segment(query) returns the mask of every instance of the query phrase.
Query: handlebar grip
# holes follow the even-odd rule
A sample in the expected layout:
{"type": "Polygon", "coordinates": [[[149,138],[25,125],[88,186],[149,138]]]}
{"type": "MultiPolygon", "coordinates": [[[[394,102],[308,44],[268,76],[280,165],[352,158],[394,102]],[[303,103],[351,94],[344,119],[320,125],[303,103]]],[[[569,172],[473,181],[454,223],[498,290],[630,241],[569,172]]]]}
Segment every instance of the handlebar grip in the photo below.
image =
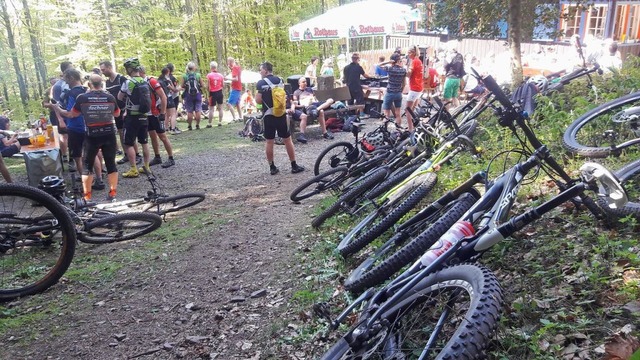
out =
{"type": "Polygon", "coordinates": [[[488,90],[492,92],[497,100],[501,103],[501,105],[507,109],[512,109],[513,105],[496,82],[491,75],[487,75],[486,77],[482,78],[482,81],[488,90]]]}

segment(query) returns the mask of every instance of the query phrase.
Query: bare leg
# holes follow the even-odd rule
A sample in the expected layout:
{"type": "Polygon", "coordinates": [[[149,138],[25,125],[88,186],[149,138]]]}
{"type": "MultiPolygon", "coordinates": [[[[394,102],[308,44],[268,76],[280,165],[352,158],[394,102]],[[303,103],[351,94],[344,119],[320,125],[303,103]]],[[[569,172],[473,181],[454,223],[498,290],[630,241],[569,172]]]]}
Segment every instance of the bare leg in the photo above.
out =
{"type": "MultiPolygon", "coordinates": [[[[172,150],[172,146],[166,134],[167,133],[158,133],[157,136],[163,144],[168,156],[171,157],[173,156],[172,150]]],[[[160,152],[156,153],[159,154],[159,153],[160,152]]]]}
{"type": "Polygon", "coordinates": [[[291,162],[295,161],[295,153],[294,146],[290,135],[289,137],[285,138],[283,138],[283,142],[284,142],[287,154],[291,162]]]}
{"type": "Polygon", "coordinates": [[[9,171],[4,162],[2,156],[0,156],[0,172],[2,176],[7,183],[12,183],[11,175],[10,175],[9,171]]]}
{"type": "Polygon", "coordinates": [[[191,128],[192,126],[193,116],[193,112],[188,112],[187,115],[187,119],[188,127],[191,128]]]}
{"type": "Polygon", "coordinates": [[[118,172],[112,172],[114,173],[109,173],[107,177],[108,179],[110,190],[111,191],[115,191],[117,190],[118,180],[118,172]]]}
{"type": "Polygon", "coordinates": [[[152,147],[154,154],[154,156],[159,157],[160,155],[158,139],[158,135],[156,131],[155,130],[151,130],[147,132],[151,141],[152,147]]]}
{"type": "Polygon", "coordinates": [[[220,104],[217,106],[219,118],[219,124],[221,124],[223,119],[223,114],[224,114],[222,105],[220,104]]]}
{"type": "Polygon", "coordinates": [[[196,110],[195,115],[196,126],[199,127],[201,119],[201,112],[196,110]]]}
{"type": "Polygon", "coordinates": [[[238,114],[238,119],[243,119],[243,117],[241,109],[239,102],[235,107],[236,107],[238,114]]]}
{"type": "Polygon", "coordinates": [[[267,160],[269,164],[272,164],[274,160],[274,139],[267,139],[265,143],[265,151],[267,160]]]}
{"type": "Polygon", "coordinates": [[[144,143],[146,144],[142,144],[143,154],[144,165],[145,169],[149,169],[150,156],[149,147],[148,143],[144,143]]]}
{"type": "Polygon", "coordinates": [[[232,104],[227,103],[227,107],[231,113],[232,115],[232,120],[238,119],[237,118],[235,114],[234,106],[230,105],[232,104]]]}
{"type": "Polygon", "coordinates": [[[93,175],[94,174],[90,173],[87,175],[82,175],[83,194],[85,200],[91,200],[91,196],[93,179],[93,175]]]}
{"type": "Polygon", "coordinates": [[[319,111],[318,122],[321,129],[322,134],[324,134],[327,132],[325,123],[325,119],[324,110],[321,110],[319,111]]]}
{"type": "Polygon", "coordinates": [[[214,106],[212,105],[211,104],[209,109],[208,116],[208,124],[211,125],[212,125],[214,114],[214,106]]]}

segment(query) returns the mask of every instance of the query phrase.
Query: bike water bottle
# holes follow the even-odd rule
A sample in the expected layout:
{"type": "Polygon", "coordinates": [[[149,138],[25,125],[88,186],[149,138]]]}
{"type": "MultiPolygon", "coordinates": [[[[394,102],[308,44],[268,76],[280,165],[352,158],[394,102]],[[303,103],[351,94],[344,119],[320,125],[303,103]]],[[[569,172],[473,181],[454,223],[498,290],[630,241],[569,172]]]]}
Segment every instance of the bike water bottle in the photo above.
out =
{"type": "Polygon", "coordinates": [[[420,259],[421,264],[425,267],[429,265],[455,244],[463,238],[475,234],[475,230],[470,222],[466,221],[459,221],[452,226],[437,242],[433,244],[427,252],[420,259]]]}

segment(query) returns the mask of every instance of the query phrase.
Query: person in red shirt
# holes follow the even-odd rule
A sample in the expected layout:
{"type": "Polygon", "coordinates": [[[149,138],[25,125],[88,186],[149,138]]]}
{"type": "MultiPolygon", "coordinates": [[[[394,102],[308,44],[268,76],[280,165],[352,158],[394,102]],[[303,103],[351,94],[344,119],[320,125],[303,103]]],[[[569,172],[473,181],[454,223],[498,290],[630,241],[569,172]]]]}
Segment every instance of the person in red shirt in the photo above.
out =
{"type": "Polygon", "coordinates": [[[231,72],[231,91],[229,97],[227,101],[227,105],[232,115],[232,117],[238,121],[242,121],[243,117],[240,105],[240,100],[242,91],[241,72],[241,68],[232,56],[227,59],[227,64],[231,72]],[[237,109],[238,117],[235,116],[234,107],[236,111],[237,109]]]}
{"type": "MultiPolygon", "coordinates": [[[[409,93],[407,99],[407,103],[406,107],[413,110],[421,97],[424,89],[423,80],[423,65],[421,60],[419,59],[420,51],[417,45],[413,45],[408,49],[409,62],[407,66],[407,76],[409,79],[409,93]]],[[[413,130],[413,125],[411,122],[411,116],[406,112],[406,117],[409,123],[408,126],[409,130],[413,130]]]]}
{"type": "Polygon", "coordinates": [[[152,115],[148,117],[148,131],[155,157],[150,161],[149,166],[161,164],[162,168],[166,168],[175,165],[172,150],[172,146],[169,139],[166,134],[165,129],[165,120],[167,104],[167,96],[161,84],[154,77],[146,77],[145,69],[141,66],[139,71],[142,78],[148,82],[153,92],[151,99],[151,109],[152,115]],[[166,151],[169,159],[163,163],[160,155],[158,139],[162,142],[166,151]]]}
{"type": "Polygon", "coordinates": [[[222,85],[224,85],[224,76],[218,72],[218,62],[212,61],[209,65],[212,71],[207,74],[207,80],[209,84],[209,125],[206,126],[210,128],[213,121],[213,108],[216,107],[218,108],[218,126],[222,126],[222,117],[224,113],[222,109],[222,103],[224,100],[222,93],[222,85]]]}

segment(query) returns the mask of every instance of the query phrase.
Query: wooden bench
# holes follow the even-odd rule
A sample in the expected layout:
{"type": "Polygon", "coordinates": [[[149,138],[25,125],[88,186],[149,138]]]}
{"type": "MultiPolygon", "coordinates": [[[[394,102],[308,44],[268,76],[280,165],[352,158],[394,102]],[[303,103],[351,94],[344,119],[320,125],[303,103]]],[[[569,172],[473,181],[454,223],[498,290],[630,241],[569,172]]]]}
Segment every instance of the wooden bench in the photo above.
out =
{"type": "MultiPolygon", "coordinates": [[[[351,100],[351,96],[349,90],[347,86],[324,90],[318,90],[314,93],[319,102],[324,102],[330,98],[335,101],[333,102],[340,101],[346,104],[351,100]]],[[[324,110],[325,119],[336,116],[336,110],[332,109],[324,110]]],[[[349,111],[355,111],[362,106],[354,105],[347,105],[349,111]]]]}

